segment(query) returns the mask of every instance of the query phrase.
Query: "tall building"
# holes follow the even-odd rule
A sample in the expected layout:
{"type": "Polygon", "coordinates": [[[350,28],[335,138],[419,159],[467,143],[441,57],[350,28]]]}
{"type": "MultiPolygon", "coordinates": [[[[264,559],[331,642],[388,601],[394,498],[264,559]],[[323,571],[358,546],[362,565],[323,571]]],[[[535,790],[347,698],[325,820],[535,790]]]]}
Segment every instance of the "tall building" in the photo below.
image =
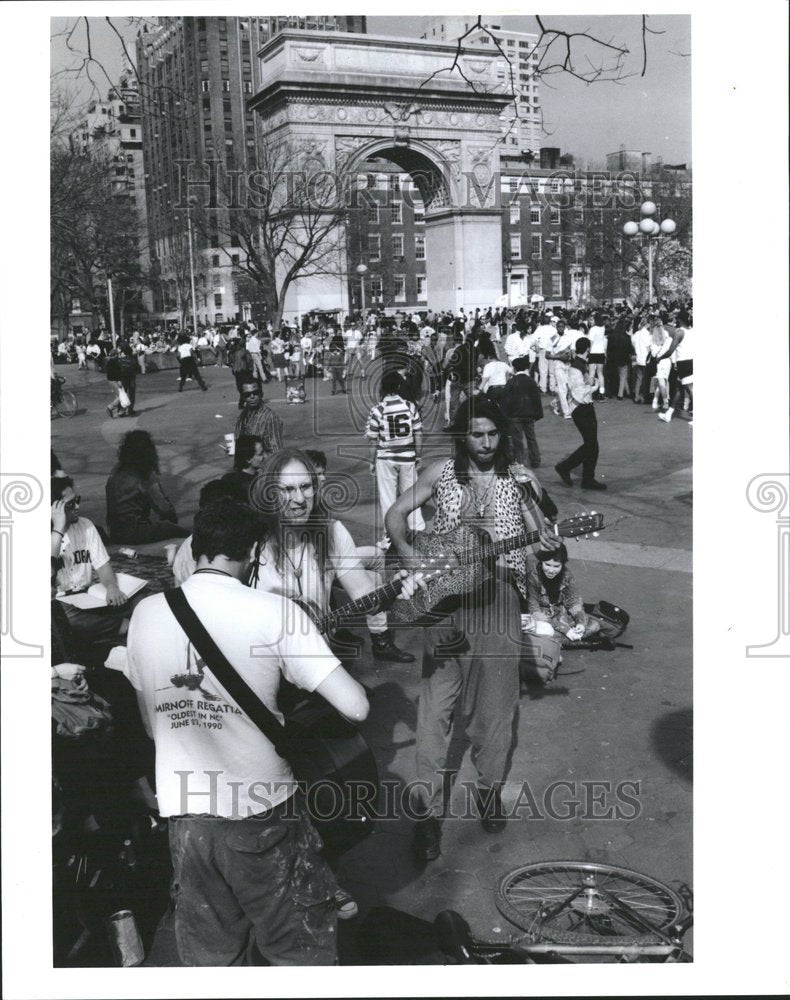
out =
{"type": "Polygon", "coordinates": [[[535,158],[540,154],[541,120],[539,79],[535,72],[538,62],[537,35],[503,29],[495,17],[482,17],[480,28],[475,26],[478,19],[472,15],[442,15],[430,19],[421,37],[432,41],[454,41],[463,38],[462,47],[480,47],[493,52],[498,44],[504,54],[497,64],[497,76],[504,92],[512,94],[512,100],[501,113],[503,149],[511,153],[529,151],[535,158]]]}
{"type": "Polygon", "coordinates": [[[326,31],[337,31],[359,33],[366,33],[366,17],[358,15],[345,16],[333,15],[305,15],[301,16],[274,16],[258,19],[264,23],[262,27],[263,40],[266,41],[279,31],[285,29],[300,29],[326,31]]]}
{"type": "MultiPolygon", "coordinates": [[[[139,261],[143,273],[149,273],[150,257],[148,250],[146,193],[144,175],[142,124],[138,83],[133,71],[128,67],[122,74],[118,85],[108,92],[106,100],[92,101],[88,106],[85,117],[71,135],[72,148],[84,154],[98,154],[108,158],[112,171],[112,193],[115,198],[128,199],[135,211],[139,227],[139,261]]],[[[142,291],[142,301],[135,304],[144,312],[150,312],[154,306],[150,291],[142,291]]]]}
{"type": "MultiPolygon", "coordinates": [[[[172,320],[189,308],[189,219],[178,198],[184,169],[177,161],[186,159],[199,166],[192,168],[191,178],[202,177],[200,163],[219,162],[226,171],[255,169],[262,136],[260,118],[246,109],[246,99],[261,88],[257,52],[279,29],[292,26],[331,31],[365,31],[365,17],[308,16],[300,17],[160,17],[154,30],[140,32],[137,41],[137,63],[141,81],[142,130],[151,249],[159,273],[157,310],[172,320]]],[[[218,323],[242,318],[244,311],[235,270],[243,250],[233,242],[228,216],[216,211],[216,228],[193,226],[193,269],[195,273],[198,322],[218,323]]],[[[201,188],[190,188],[200,198],[201,188]]]]}

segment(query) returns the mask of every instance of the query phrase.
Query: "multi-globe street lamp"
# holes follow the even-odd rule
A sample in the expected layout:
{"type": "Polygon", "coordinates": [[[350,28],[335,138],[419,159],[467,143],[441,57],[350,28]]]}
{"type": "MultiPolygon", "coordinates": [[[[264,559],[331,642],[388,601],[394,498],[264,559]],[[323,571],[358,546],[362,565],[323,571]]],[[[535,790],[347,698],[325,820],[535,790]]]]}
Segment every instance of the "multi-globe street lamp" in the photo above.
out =
{"type": "Polygon", "coordinates": [[[657,207],[653,201],[644,201],[640,207],[641,221],[628,221],[623,225],[623,234],[630,239],[638,238],[647,243],[648,253],[648,294],[649,302],[653,303],[653,247],[656,242],[662,239],[671,237],[677,229],[675,221],[670,218],[658,222],[655,217],[657,213],[657,207]]]}

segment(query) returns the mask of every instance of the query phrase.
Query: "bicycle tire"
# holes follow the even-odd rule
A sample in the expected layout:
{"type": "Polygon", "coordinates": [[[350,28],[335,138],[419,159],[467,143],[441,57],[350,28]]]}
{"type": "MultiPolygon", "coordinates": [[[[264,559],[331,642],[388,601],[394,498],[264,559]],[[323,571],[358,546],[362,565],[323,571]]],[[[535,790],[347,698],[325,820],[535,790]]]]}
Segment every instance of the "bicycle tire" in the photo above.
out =
{"type": "Polygon", "coordinates": [[[71,417],[75,416],[78,410],[78,403],[75,394],[68,390],[62,390],[60,399],[57,404],[57,410],[60,415],[66,417],[71,417]]]}
{"type": "MultiPolygon", "coordinates": [[[[601,930],[589,931],[595,927],[593,916],[612,920],[613,914],[604,897],[600,900],[600,908],[596,914],[586,916],[581,906],[560,912],[547,923],[543,921],[542,911],[548,901],[560,902],[559,897],[583,886],[583,877],[603,879],[597,887],[619,899],[617,880],[630,887],[631,898],[623,901],[631,907],[638,906],[641,917],[655,926],[656,931],[665,933],[687,912],[682,899],[675,891],[652,877],[625,868],[593,862],[549,861],[522,866],[507,873],[500,881],[496,901],[498,911],[512,923],[526,932],[532,940],[567,945],[609,945],[626,947],[661,943],[663,939],[659,933],[608,933],[615,926],[611,922],[605,934],[601,930]],[[653,902],[638,901],[633,895],[634,891],[649,898],[653,902]],[[573,918],[577,921],[575,926],[567,926],[573,918]]],[[[626,926],[621,920],[621,930],[626,926]]]]}

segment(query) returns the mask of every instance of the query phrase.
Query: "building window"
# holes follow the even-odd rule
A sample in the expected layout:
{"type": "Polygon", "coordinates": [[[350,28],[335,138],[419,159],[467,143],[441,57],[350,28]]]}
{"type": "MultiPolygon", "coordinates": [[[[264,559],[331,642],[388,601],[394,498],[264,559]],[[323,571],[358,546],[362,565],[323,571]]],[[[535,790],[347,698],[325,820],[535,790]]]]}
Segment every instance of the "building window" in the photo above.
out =
{"type": "Polygon", "coordinates": [[[394,299],[396,300],[405,301],[406,297],[406,278],[404,274],[393,275],[394,291],[394,299]]]}
{"type": "Polygon", "coordinates": [[[427,300],[427,277],[424,275],[417,275],[417,300],[427,300]]]}
{"type": "Polygon", "coordinates": [[[368,214],[368,222],[374,224],[379,224],[379,207],[378,203],[368,204],[367,216],[368,214]]]}
{"type": "Polygon", "coordinates": [[[244,81],[244,94],[252,94],[252,82],[247,80],[248,81],[244,81]]]}
{"type": "Polygon", "coordinates": [[[205,59],[201,59],[200,64],[200,69],[202,74],[209,74],[209,62],[207,58],[205,59]]]}
{"type": "Polygon", "coordinates": [[[371,278],[371,294],[373,302],[381,301],[383,294],[382,278],[378,275],[373,275],[371,278]]]}
{"type": "Polygon", "coordinates": [[[390,207],[390,212],[391,222],[397,224],[402,224],[402,202],[393,202],[390,207]]]}
{"type": "Polygon", "coordinates": [[[380,235],[368,235],[368,255],[370,261],[379,261],[381,258],[380,235]]]}
{"type": "Polygon", "coordinates": [[[520,222],[520,206],[519,202],[511,202],[509,206],[509,217],[511,225],[518,225],[520,222]]]}
{"type": "Polygon", "coordinates": [[[232,265],[237,266],[239,265],[240,261],[240,259],[239,254],[233,254],[231,257],[231,261],[232,265]]]}
{"type": "Polygon", "coordinates": [[[214,303],[215,309],[222,309],[222,294],[217,292],[214,296],[214,303]]]}
{"type": "Polygon", "coordinates": [[[557,206],[552,206],[550,209],[550,221],[552,225],[558,225],[561,223],[560,208],[557,206]]]}
{"type": "Polygon", "coordinates": [[[558,234],[553,237],[552,257],[561,257],[562,253],[562,243],[561,236],[558,234]]]}
{"type": "Polygon", "coordinates": [[[393,257],[398,258],[403,258],[404,254],[404,241],[403,234],[394,234],[391,239],[393,257]]]}
{"type": "Polygon", "coordinates": [[[510,255],[511,259],[521,259],[521,242],[520,235],[515,235],[510,237],[510,255]]]}
{"type": "Polygon", "coordinates": [[[415,236],[415,260],[426,260],[426,238],[423,236],[415,236]]]}
{"type": "Polygon", "coordinates": [[[414,206],[413,218],[415,224],[419,224],[424,223],[425,214],[424,209],[424,205],[422,201],[415,201],[414,206]]]}
{"type": "Polygon", "coordinates": [[[225,92],[230,92],[230,81],[227,79],[223,79],[222,82],[222,91],[225,92]]]}
{"type": "Polygon", "coordinates": [[[215,289],[221,289],[222,280],[220,274],[214,274],[212,277],[212,287],[215,289]]]}
{"type": "Polygon", "coordinates": [[[542,295],[542,274],[538,271],[533,271],[530,276],[531,285],[533,294],[542,295]]]}
{"type": "Polygon", "coordinates": [[[136,138],[137,134],[137,132],[136,128],[131,128],[129,131],[130,138],[136,138]]]}
{"type": "Polygon", "coordinates": [[[220,256],[217,254],[212,255],[212,267],[219,268],[220,266],[220,256]]]}
{"type": "Polygon", "coordinates": [[[536,204],[531,204],[530,211],[530,220],[532,224],[540,224],[541,220],[541,209],[539,204],[535,203],[536,204]]]}
{"type": "Polygon", "coordinates": [[[206,93],[210,91],[210,81],[207,79],[201,79],[201,86],[202,92],[206,93]]]}
{"type": "Polygon", "coordinates": [[[551,293],[553,297],[562,297],[562,271],[551,271],[551,293]]]}
{"type": "Polygon", "coordinates": [[[541,235],[531,235],[531,256],[536,259],[541,259],[541,235]]]}

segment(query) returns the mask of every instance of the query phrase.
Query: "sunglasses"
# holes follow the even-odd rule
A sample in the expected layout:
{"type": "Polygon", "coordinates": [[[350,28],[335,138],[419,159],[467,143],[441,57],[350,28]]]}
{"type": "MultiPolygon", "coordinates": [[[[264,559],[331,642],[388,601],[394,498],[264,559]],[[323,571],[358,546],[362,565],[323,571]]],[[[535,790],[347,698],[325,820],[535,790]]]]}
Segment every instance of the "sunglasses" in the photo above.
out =
{"type": "Polygon", "coordinates": [[[242,394],[242,398],[261,398],[262,394],[256,390],[252,392],[246,392],[242,394]]]}
{"type": "Polygon", "coordinates": [[[81,500],[81,495],[77,495],[66,502],[64,506],[66,510],[71,511],[80,506],[81,500]]]}

